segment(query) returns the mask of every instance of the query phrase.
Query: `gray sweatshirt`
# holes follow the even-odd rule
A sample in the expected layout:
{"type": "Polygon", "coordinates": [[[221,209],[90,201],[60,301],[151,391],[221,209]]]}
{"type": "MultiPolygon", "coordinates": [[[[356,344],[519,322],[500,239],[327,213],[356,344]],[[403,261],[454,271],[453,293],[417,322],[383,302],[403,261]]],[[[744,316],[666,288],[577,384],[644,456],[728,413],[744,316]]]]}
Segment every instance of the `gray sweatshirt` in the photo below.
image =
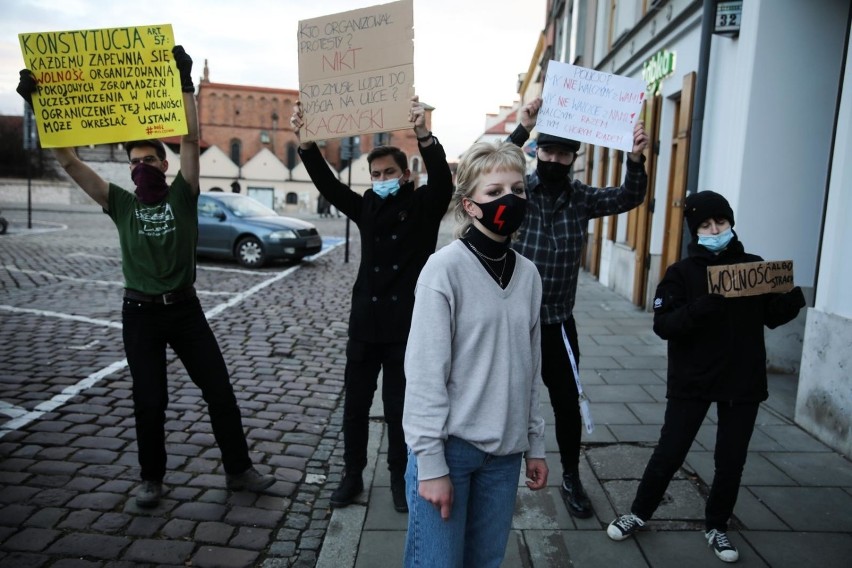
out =
{"type": "Polygon", "coordinates": [[[516,268],[505,291],[491,278],[486,269],[461,241],[454,241],[431,256],[420,274],[415,291],[415,306],[405,357],[406,391],[403,424],[406,442],[417,457],[419,480],[427,480],[447,475],[449,471],[444,455],[444,443],[449,435],[461,438],[486,453],[500,456],[523,452],[527,458],[544,458],[544,422],[539,410],[539,391],[541,383],[540,311],[542,287],[537,268],[524,257],[516,254],[516,268]]]}

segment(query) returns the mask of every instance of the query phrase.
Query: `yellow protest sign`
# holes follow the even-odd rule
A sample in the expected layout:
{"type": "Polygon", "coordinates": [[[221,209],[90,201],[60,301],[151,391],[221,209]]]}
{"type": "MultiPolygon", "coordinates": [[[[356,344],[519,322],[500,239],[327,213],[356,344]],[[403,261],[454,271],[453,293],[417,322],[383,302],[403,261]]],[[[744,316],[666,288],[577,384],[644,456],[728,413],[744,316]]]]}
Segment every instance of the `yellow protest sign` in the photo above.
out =
{"type": "Polygon", "coordinates": [[[720,294],[726,297],[734,297],[758,295],[766,293],[782,293],[790,291],[793,287],[793,263],[790,259],[785,261],[771,261],[712,266],[707,266],[708,292],[716,294],[720,294]]]}
{"type": "Polygon", "coordinates": [[[414,94],[413,43],[413,0],[401,1],[300,21],[298,31],[300,99],[305,124],[300,134],[302,141],[319,140],[411,128],[409,119],[410,99],[414,94]]]}
{"type": "Polygon", "coordinates": [[[19,40],[26,68],[33,72],[39,87],[38,93],[33,95],[33,105],[42,147],[67,147],[183,135],[188,133],[179,75],[171,54],[174,41],[171,24],[147,26],[69,31],[21,33],[19,40]]]}

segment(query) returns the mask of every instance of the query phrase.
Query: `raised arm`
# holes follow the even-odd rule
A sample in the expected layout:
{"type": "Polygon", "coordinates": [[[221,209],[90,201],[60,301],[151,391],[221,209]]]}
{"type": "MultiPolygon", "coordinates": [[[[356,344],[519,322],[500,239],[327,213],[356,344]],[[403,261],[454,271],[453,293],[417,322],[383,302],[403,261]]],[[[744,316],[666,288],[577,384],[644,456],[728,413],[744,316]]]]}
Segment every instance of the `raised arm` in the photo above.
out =
{"type": "Polygon", "coordinates": [[[55,148],[53,151],[59,163],[70,177],[74,180],[77,185],[105,210],[108,210],[109,198],[109,184],[87,165],[80,160],[73,148],[55,148]]]}
{"type": "Polygon", "coordinates": [[[181,45],[175,45],[172,51],[174,59],[180,75],[188,133],[181,138],[180,155],[180,170],[184,179],[188,184],[192,193],[198,194],[200,190],[199,180],[200,172],[199,126],[195,96],[195,90],[191,74],[193,61],[181,45]]]}
{"type": "MultiPolygon", "coordinates": [[[[96,202],[104,209],[108,209],[108,203],[109,187],[108,183],[78,158],[73,148],[55,148],[53,151],[59,163],[72,179],[96,202]]],[[[38,91],[38,87],[35,77],[29,69],[22,69],[20,73],[19,83],[16,90],[32,109],[32,94],[38,91]]]]}

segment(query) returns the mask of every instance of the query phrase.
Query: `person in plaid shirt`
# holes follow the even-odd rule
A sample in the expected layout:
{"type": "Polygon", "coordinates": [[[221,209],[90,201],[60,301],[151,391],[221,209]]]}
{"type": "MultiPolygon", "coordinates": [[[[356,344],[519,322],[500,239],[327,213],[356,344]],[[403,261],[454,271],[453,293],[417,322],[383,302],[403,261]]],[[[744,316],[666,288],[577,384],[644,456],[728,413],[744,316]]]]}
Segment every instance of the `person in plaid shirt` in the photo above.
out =
{"type": "MultiPolygon", "coordinates": [[[[542,133],[538,135],[536,152],[537,162],[536,170],[528,176],[526,190],[528,202],[526,218],[512,244],[514,250],[533,261],[539,271],[543,286],[541,313],[542,331],[542,379],[548,389],[555,417],[556,436],[563,470],[562,495],[570,514],[585,519],[592,515],[592,507],[579,478],[579,464],[581,429],[579,378],[572,369],[579,366],[579,351],[576,325],[572,314],[584,241],[589,219],[623,213],[641,204],[645,198],[647,183],[643,152],[649,141],[642,121],[635,124],[632,152],[627,154],[627,174],[621,187],[598,188],[588,186],[570,176],[570,169],[580,147],[580,142],[542,133]]],[[[519,125],[508,138],[512,143],[523,147],[535,125],[542,100],[537,98],[521,108],[519,125]]]]}

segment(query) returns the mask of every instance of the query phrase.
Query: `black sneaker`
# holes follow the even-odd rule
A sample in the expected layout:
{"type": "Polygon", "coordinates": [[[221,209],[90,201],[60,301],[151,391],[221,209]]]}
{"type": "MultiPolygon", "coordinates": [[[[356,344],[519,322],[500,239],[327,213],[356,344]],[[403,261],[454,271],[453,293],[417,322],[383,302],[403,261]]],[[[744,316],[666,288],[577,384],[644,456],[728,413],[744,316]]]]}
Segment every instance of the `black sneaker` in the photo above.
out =
{"type": "Polygon", "coordinates": [[[229,490],[239,491],[261,492],[275,483],[275,476],[268,474],[261,474],[253,467],[251,467],[243,473],[233,475],[229,474],[226,475],[226,485],[229,490]]]}
{"type": "Polygon", "coordinates": [[[564,473],[563,480],[560,490],[564,501],[571,515],[580,518],[588,518],[592,516],[592,509],[590,501],[584,490],[578,473],[564,473]]]}
{"type": "Polygon", "coordinates": [[[141,508],[152,508],[158,505],[163,492],[162,483],[148,480],[143,480],[136,494],[135,499],[136,505],[141,508]]]}
{"type": "Polygon", "coordinates": [[[705,532],[705,538],[708,542],[708,546],[713,548],[714,552],[718,558],[724,562],[731,563],[738,561],[738,551],[730,542],[725,532],[721,532],[715,529],[705,532]]]}
{"type": "Polygon", "coordinates": [[[607,529],[607,534],[611,540],[621,541],[631,536],[642,527],[646,524],[638,516],[632,514],[625,514],[620,516],[610,523],[607,529]]]}
{"type": "Polygon", "coordinates": [[[406,486],[404,478],[402,475],[397,475],[391,474],[391,490],[394,508],[397,512],[404,513],[408,513],[409,509],[408,508],[406,496],[406,486]]]}
{"type": "Polygon", "coordinates": [[[346,473],[338,488],[332,493],[330,503],[333,508],[343,508],[351,504],[354,500],[364,489],[363,481],[361,473],[346,473]]]}

